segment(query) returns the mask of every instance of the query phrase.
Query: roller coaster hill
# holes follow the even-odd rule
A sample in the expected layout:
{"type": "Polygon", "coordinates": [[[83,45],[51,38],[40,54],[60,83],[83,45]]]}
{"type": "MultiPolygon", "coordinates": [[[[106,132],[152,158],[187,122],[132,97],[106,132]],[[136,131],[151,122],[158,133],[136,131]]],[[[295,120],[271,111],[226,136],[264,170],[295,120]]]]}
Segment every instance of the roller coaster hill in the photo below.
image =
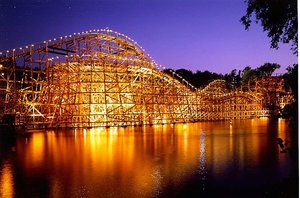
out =
{"type": "Polygon", "coordinates": [[[204,120],[246,119],[256,117],[269,116],[270,112],[267,107],[270,102],[282,107],[293,100],[291,93],[283,89],[283,79],[276,77],[272,77],[256,81],[254,85],[248,85],[232,91],[226,90],[225,80],[214,80],[201,90],[196,88],[174,72],[164,72],[163,67],[155,62],[134,40],[123,34],[107,29],[92,30],[49,40],[34,45],[30,45],[0,53],[0,117],[1,125],[12,125],[16,127],[36,128],[57,127],[103,127],[194,122],[204,120]]]}

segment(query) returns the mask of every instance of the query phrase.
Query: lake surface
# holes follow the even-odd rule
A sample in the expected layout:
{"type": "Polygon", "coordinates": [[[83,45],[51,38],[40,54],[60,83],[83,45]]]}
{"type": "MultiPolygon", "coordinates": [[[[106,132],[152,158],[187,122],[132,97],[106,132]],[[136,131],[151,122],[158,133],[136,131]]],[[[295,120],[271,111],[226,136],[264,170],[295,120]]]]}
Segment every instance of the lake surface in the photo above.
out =
{"type": "Polygon", "coordinates": [[[292,132],[285,120],[270,121],[267,117],[258,119],[210,122],[203,122],[184,124],[164,125],[120,128],[111,128],[44,130],[31,132],[25,137],[19,137],[11,139],[2,137],[0,143],[0,197],[128,197],[271,197],[298,197],[298,159],[290,152],[282,153],[277,141],[278,137],[289,141],[287,147],[295,147],[292,132]]]}

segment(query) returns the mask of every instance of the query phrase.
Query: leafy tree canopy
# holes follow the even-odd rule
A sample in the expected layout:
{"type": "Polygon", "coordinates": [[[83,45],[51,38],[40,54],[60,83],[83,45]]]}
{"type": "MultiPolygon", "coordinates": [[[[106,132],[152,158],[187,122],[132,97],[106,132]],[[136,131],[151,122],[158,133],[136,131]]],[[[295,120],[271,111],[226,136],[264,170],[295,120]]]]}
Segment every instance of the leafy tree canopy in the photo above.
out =
{"type": "Polygon", "coordinates": [[[178,75],[172,75],[173,71],[174,72],[179,75],[184,79],[197,88],[205,87],[207,85],[212,81],[216,79],[223,79],[226,81],[226,85],[229,90],[235,89],[241,85],[248,83],[248,81],[253,81],[257,78],[269,77],[273,74],[276,69],[280,68],[280,65],[275,63],[266,63],[257,68],[253,69],[249,66],[247,66],[242,70],[243,71],[234,69],[230,73],[226,74],[223,75],[208,71],[199,71],[199,70],[194,73],[192,71],[184,69],[179,69],[175,71],[171,69],[167,69],[163,71],[169,75],[173,76],[179,80],[181,80],[176,76],[178,75]]]}
{"type": "Polygon", "coordinates": [[[298,44],[297,45],[298,37],[298,32],[297,9],[297,0],[244,0],[248,5],[246,13],[241,19],[242,24],[244,25],[246,30],[248,30],[252,21],[252,14],[256,15],[255,16],[255,22],[257,23],[260,21],[264,31],[266,31],[271,39],[271,47],[277,49],[278,49],[278,42],[287,43],[292,42],[292,49],[295,55],[297,54],[298,44]]]}
{"type": "Polygon", "coordinates": [[[249,66],[247,66],[243,69],[242,74],[242,84],[246,84],[249,80],[254,80],[252,79],[256,78],[256,74],[255,70],[254,70],[249,66]]]}
{"type": "Polygon", "coordinates": [[[285,79],[286,87],[290,87],[294,96],[295,96],[295,99],[298,100],[298,64],[294,64],[294,65],[288,67],[287,69],[287,73],[284,74],[283,77],[285,79]]]}
{"type": "Polygon", "coordinates": [[[261,66],[256,69],[257,75],[257,77],[270,77],[273,73],[275,70],[280,68],[280,65],[275,63],[265,63],[265,64],[261,66]]]}

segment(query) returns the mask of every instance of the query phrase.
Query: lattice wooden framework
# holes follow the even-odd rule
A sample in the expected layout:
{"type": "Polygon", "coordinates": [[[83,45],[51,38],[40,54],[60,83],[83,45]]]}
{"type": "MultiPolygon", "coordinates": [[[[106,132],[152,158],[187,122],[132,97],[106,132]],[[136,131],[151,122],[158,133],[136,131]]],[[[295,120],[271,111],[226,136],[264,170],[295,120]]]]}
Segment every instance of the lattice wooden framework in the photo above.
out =
{"type": "Polygon", "coordinates": [[[185,122],[191,122],[201,120],[238,119],[264,115],[268,112],[263,109],[261,97],[253,92],[228,92],[225,87],[224,81],[216,80],[200,91],[195,88],[175,73],[169,74],[164,73],[160,65],[156,64],[143,48],[127,36],[108,29],[102,29],[78,33],[50,40],[34,45],[30,45],[20,48],[0,53],[0,112],[2,124],[6,124],[13,119],[14,124],[33,128],[50,127],[86,127],[109,126],[120,126],[185,122]]]}

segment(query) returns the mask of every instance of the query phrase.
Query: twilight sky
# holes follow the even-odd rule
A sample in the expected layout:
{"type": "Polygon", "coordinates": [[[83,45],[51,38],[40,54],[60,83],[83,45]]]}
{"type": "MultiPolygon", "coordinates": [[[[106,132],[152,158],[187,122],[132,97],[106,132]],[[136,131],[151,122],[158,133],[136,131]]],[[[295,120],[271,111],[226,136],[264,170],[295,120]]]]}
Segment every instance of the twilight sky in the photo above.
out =
{"type": "Polygon", "coordinates": [[[248,65],[255,68],[267,62],[281,64],[281,69],[275,72],[284,73],[287,66],[297,63],[298,57],[291,52],[290,45],[281,45],[278,50],[270,49],[270,40],[260,25],[252,24],[249,31],[244,30],[244,26],[239,21],[246,11],[246,5],[243,0],[0,0],[0,51],[6,50],[62,36],[93,29],[99,29],[107,27],[130,37],[139,43],[153,58],[156,62],[168,68],[177,69],[184,68],[194,71],[198,70],[202,71],[207,70],[218,73],[228,73],[233,69],[242,69],[248,65]]]}

